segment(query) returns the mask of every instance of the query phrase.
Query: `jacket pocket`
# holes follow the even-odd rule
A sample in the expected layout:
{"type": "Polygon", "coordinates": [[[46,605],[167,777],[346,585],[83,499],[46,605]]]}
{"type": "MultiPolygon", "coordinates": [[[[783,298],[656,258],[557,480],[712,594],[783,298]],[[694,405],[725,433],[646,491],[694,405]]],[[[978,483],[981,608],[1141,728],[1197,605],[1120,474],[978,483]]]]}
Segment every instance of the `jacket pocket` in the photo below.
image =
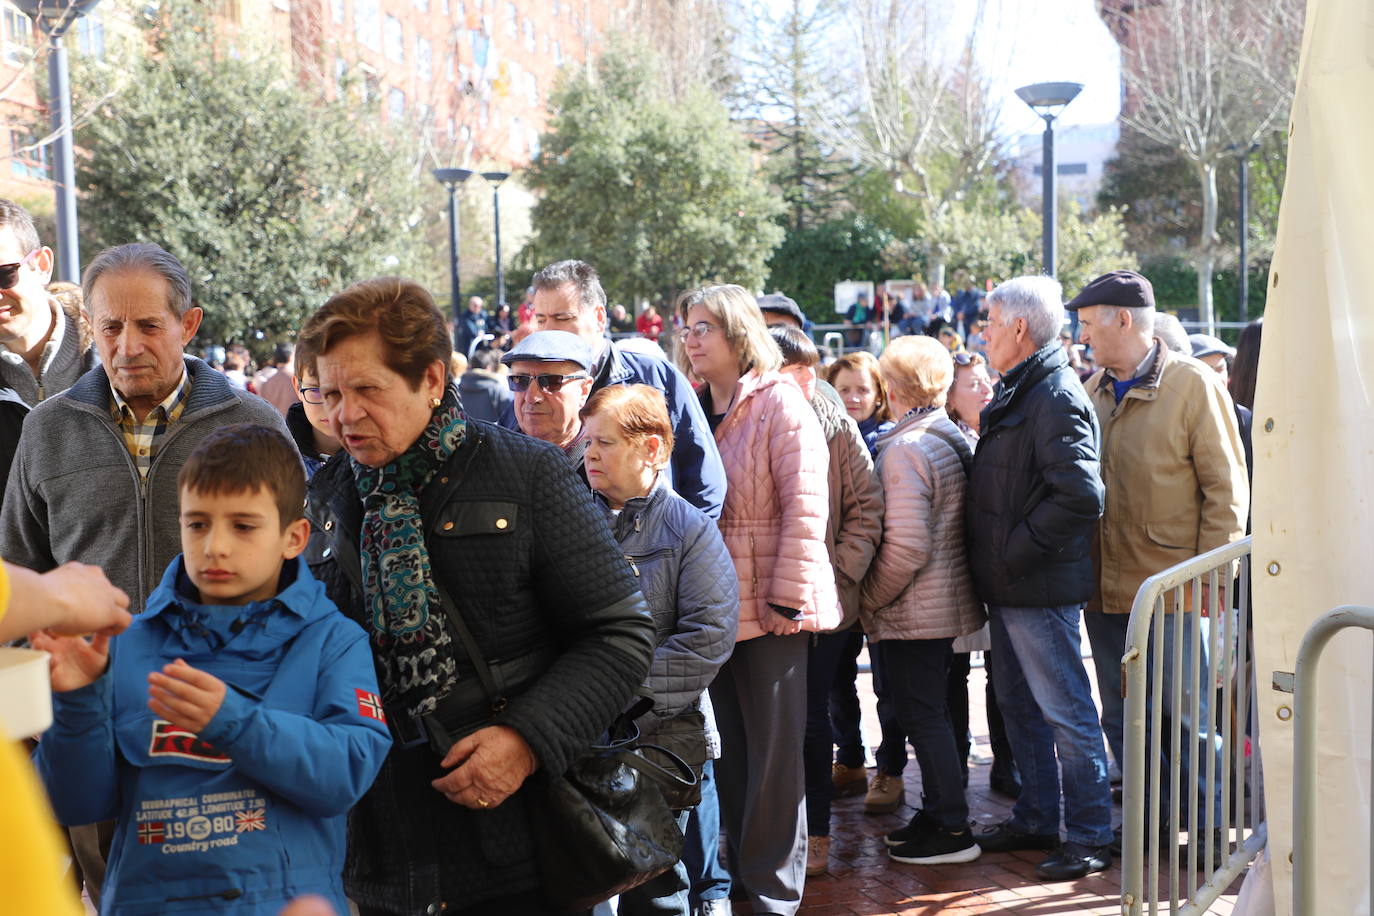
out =
{"type": "Polygon", "coordinates": [[[1197,540],[1197,525],[1189,521],[1170,521],[1166,522],[1147,522],[1145,526],[1147,537],[1156,545],[1170,549],[1187,551],[1191,554],[1195,552],[1197,540]]]}
{"type": "Polygon", "coordinates": [[[439,537],[464,537],[485,535],[506,536],[514,533],[520,528],[519,504],[507,501],[451,501],[442,508],[432,526],[432,533],[439,537]]]}

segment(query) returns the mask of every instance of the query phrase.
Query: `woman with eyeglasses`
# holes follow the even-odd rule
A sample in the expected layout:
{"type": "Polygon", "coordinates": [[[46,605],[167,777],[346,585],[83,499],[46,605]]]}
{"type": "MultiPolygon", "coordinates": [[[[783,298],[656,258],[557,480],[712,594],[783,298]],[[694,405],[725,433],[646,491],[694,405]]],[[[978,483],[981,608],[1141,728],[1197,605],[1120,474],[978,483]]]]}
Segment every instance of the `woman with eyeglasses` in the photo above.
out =
{"type": "MultiPolygon", "coordinates": [[[[647,681],[655,706],[636,720],[644,741],[670,749],[694,766],[699,778],[709,779],[705,765],[720,752],[709,697],[705,692],[732,651],[737,633],[739,600],[731,558],[712,519],[673,490],[663,470],[669,466],[674,436],[664,395],[648,385],[612,385],[595,392],[581,412],[586,442],[585,467],[594,497],[635,574],[655,623],[657,645],[647,681]]],[[[681,860],[676,868],[620,896],[617,912],[622,916],[687,916],[689,911],[688,866],[681,860]]],[[[674,798],[679,826],[685,830],[696,799],[674,798]]],[[[595,916],[612,912],[606,903],[594,909],[595,916]]]]}
{"type": "Polygon", "coordinates": [[[836,628],[842,617],[825,543],[828,518],[827,445],[818,419],[796,383],[778,371],[782,356],[768,332],[754,297],[740,286],[724,285],[691,290],[679,297],[676,310],[684,325],[681,353],[703,385],[698,392],[723,460],[729,485],[718,526],[734,563],[740,594],[739,630],[735,650],[710,689],[723,744],[717,772],[721,814],[728,840],[733,880],[756,914],[793,915],[801,903],[807,847],[802,750],[806,711],[808,633],[836,628]]]}
{"type": "Polygon", "coordinates": [[[340,449],[340,443],[332,435],[325,416],[324,403],[314,370],[307,365],[312,362],[298,343],[293,362],[293,385],[299,401],[288,408],[285,418],[287,428],[302,458],[307,481],[340,449]]]}

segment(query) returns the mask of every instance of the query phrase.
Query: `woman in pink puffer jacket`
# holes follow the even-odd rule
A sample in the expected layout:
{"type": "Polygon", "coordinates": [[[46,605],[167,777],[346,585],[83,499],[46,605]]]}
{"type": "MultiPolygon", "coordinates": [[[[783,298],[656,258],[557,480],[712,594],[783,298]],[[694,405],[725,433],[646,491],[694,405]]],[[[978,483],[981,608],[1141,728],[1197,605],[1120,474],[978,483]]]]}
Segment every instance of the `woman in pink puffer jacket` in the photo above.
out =
{"type": "Polygon", "coordinates": [[[737,864],[732,875],[757,914],[793,915],[801,902],[806,854],[802,745],[806,714],[807,633],[835,628],[842,618],[825,539],[828,516],[828,449],[816,415],[795,382],[777,371],[782,360],[752,296],[740,286],[705,287],[681,295],[676,306],[684,325],[682,347],[688,369],[705,383],[699,393],[726,469],[728,486],[719,526],[734,563],[740,591],[740,624],[735,651],[710,688],[723,748],[717,771],[722,820],[737,864]]]}

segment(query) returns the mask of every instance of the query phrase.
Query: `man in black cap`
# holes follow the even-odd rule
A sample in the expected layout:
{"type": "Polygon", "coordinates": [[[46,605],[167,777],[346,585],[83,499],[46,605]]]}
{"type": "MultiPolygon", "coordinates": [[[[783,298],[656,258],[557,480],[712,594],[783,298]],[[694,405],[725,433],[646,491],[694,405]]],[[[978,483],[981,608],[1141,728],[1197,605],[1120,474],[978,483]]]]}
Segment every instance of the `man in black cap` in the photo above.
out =
{"type": "MultiPolygon", "coordinates": [[[[1124,712],[1118,661],[1124,653],[1129,614],[1143,579],[1244,536],[1249,496],[1242,447],[1229,393],[1218,375],[1193,357],[1174,352],[1152,334],[1156,306],[1150,281],[1134,271],[1117,270],[1092,280],[1066,307],[1078,311],[1080,340],[1092,348],[1099,370],[1085,383],[1102,428],[1101,470],[1106,492],[1105,510],[1098,529],[1098,590],[1085,615],[1103,706],[1102,725],[1117,763],[1124,761],[1124,712]]],[[[1200,751],[1182,756],[1183,784],[1202,788],[1207,754],[1217,748],[1205,725],[1212,691],[1183,684],[1183,707],[1173,709],[1175,615],[1172,600],[1165,602],[1164,651],[1163,684],[1156,685],[1166,716],[1178,715],[1200,751]],[[1192,702],[1199,703],[1200,717],[1195,724],[1188,714],[1192,702]],[[1196,761],[1196,772],[1188,773],[1189,760],[1196,761]]],[[[1195,646],[1190,623],[1180,622],[1184,673],[1192,670],[1196,651],[1203,685],[1211,683],[1206,649],[1209,620],[1202,620],[1202,642],[1195,646]]],[[[1219,786],[1211,799],[1219,824],[1223,824],[1219,786]]],[[[1182,610],[1196,614],[1190,592],[1182,610]]],[[[1218,608],[1228,608],[1225,597],[1218,596],[1218,608]]]]}
{"type": "Polygon", "coordinates": [[[770,328],[778,326],[791,327],[806,331],[807,319],[796,302],[782,293],[773,293],[758,297],[757,301],[764,318],[766,325],[770,328]]]}

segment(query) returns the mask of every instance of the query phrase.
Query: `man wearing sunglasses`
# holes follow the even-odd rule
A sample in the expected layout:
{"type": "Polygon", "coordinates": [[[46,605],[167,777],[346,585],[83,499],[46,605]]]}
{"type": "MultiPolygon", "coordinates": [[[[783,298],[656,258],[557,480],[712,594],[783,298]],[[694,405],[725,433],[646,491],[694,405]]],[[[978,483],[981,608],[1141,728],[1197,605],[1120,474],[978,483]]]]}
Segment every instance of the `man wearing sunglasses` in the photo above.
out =
{"type": "MultiPolygon", "coordinates": [[[[714,519],[720,516],[727,478],[708,422],[688,379],[666,359],[629,350],[605,337],[608,322],[607,297],[594,267],[582,261],[567,260],[548,265],[532,278],[535,329],[570,332],[584,341],[592,356],[590,393],[612,384],[646,384],[663,392],[674,432],[674,446],[669,469],[674,490],[714,519]]],[[[516,417],[509,411],[501,417],[501,425],[518,429],[516,417]]]]}
{"type": "Polygon", "coordinates": [[[81,374],[96,364],[94,350],[89,344],[82,346],[78,315],[68,315],[46,289],[52,273],[54,260],[52,249],[42,245],[30,214],[14,202],[0,198],[0,491],[8,475],[23,423],[30,409],[42,400],[71,386],[81,374]]]}
{"type": "Polygon", "coordinates": [[[511,369],[506,381],[514,394],[513,412],[522,433],[561,447],[584,478],[583,459],[587,444],[581,436],[582,424],[579,413],[592,391],[592,379],[589,373],[593,360],[591,349],[577,335],[562,331],[537,331],[525,338],[501,359],[511,369]]]}

